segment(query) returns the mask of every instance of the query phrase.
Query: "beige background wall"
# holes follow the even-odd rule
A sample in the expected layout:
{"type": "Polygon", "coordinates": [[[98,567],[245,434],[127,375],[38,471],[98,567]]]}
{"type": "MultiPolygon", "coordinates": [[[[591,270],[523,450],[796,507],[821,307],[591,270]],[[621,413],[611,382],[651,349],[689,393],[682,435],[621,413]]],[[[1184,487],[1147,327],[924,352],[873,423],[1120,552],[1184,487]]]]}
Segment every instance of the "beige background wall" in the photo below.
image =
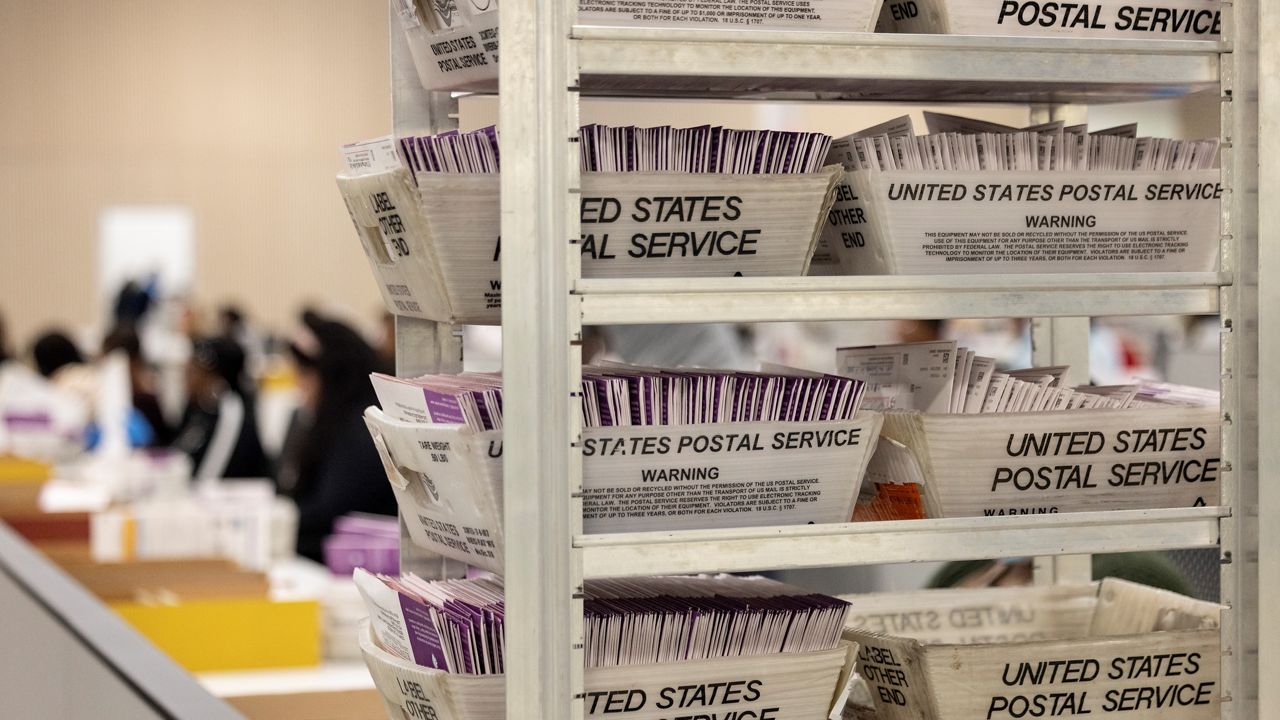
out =
{"type": "Polygon", "coordinates": [[[238,299],[270,324],[285,326],[303,299],[329,300],[368,316],[380,303],[334,183],[341,143],[388,132],[390,113],[385,4],[379,0],[108,0],[0,0],[0,314],[8,320],[11,343],[24,346],[31,333],[49,323],[83,326],[101,321],[97,296],[97,221],[103,207],[120,204],[178,204],[192,207],[196,223],[198,299],[206,303],[238,299]]]}

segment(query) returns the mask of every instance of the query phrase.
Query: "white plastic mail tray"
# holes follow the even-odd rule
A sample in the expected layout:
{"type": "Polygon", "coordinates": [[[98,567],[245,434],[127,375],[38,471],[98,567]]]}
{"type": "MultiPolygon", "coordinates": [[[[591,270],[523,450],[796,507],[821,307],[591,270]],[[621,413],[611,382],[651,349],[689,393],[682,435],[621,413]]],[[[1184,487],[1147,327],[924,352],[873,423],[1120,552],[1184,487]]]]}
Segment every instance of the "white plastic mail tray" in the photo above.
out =
{"type": "MultiPolygon", "coordinates": [[[[588,668],[585,672],[584,716],[595,719],[625,717],[629,720],[667,720],[678,717],[731,717],[746,720],[823,720],[842,702],[857,647],[846,641],[839,647],[824,651],[686,661],[652,665],[588,668]]],[[[407,662],[378,647],[366,620],[358,632],[361,651],[391,719],[428,718],[435,720],[504,720],[505,716],[505,677],[453,674],[407,662]]]]}
{"type": "Polygon", "coordinates": [[[1158,172],[958,171],[848,171],[826,220],[823,238],[840,263],[845,275],[885,274],[898,275],[1138,272],[1208,272],[1217,269],[1221,234],[1221,170],[1162,171],[1158,172]]]}
{"type": "MultiPolygon", "coordinates": [[[[883,419],[878,413],[861,413],[854,420],[822,422],[777,422],[587,428],[583,432],[583,528],[586,533],[615,533],[848,522],[883,419]]],[[[399,422],[388,418],[377,408],[369,408],[364,416],[380,453],[412,540],[424,548],[500,574],[503,567],[503,459],[502,430],[475,432],[465,426],[399,422]]]]}
{"type": "MultiPolygon", "coordinates": [[[[623,27],[660,27],[664,28],[866,32],[874,29],[882,0],[702,0],[696,4],[679,0],[580,0],[578,19],[584,25],[623,27]]],[[[492,89],[499,75],[498,0],[394,0],[410,50],[421,84],[428,90],[492,89]]]]}
{"type": "MultiPolygon", "coordinates": [[[[586,173],[582,174],[580,258],[583,278],[638,278],[772,276],[800,276],[806,273],[843,170],[831,165],[818,173],[759,175],[664,173],[586,173]]],[[[501,249],[498,174],[417,173],[416,183],[405,168],[338,178],[338,183],[389,311],[398,315],[455,323],[497,324],[501,317],[501,249]]]]}
{"type": "Polygon", "coordinates": [[[1117,410],[1105,409],[1049,412],[960,415],[897,411],[886,411],[882,436],[899,442],[915,455],[923,480],[926,511],[930,517],[996,516],[1049,513],[1215,506],[1219,503],[1221,471],[1220,442],[1220,410],[1215,407],[1117,410]]]}
{"type": "Polygon", "coordinates": [[[1108,577],[1099,584],[1096,608],[1087,632],[1066,639],[972,644],[930,644],[896,634],[848,630],[845,637],[859,644],[857,673],[866,683],[879,720],[962,719],[1020,720],[1024,718],[1085,717],[1095,720],[1218,720],[1224,688],[1220,684],[1220,605],[1108,577]]]}

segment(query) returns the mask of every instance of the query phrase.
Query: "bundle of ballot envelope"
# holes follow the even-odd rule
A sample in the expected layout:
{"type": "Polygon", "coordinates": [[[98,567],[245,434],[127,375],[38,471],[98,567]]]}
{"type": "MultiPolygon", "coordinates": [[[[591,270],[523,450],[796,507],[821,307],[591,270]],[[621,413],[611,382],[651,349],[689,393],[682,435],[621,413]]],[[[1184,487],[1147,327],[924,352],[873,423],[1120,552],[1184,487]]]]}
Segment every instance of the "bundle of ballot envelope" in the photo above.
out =
{"type": "Polygon", "coordinates": [[[874,410],[904,409],[932,413],[1001,413],[1101,409],[1192,407],[1217,405],[1218,392],[1148,380],[1120,385],[1071,385],[1066,381],[1071,367],[1059,366],[998,370],[996,358],[981,355],[952,341],[944,340],[915,343],[850,347],[837,350],[837,373],[867,383],[864,407],[874,410]]]}
{"type": "Polygon", "coordinates": [[[832,144],[830,161],[842,163],[848,170],[1011,171],[1053,171],[1063,173],[1077,171],[1184,171],[1210,169],[1216,164],[1220,141],[1216,138],[1186,140],[1138,135],[1138,123],[1091,130],[1087,124],[1068,125],[1061,120],[1019,128],[965,117],[927,111],[923,113],[928,134],[915,134],[912,117],[905,115],[835,140],[832,144]]]}
{"type": "MultiPolygon", "coordinates": [[[[582,587],[584,715],[589,718],[607,718],[623,713],[638,720],[715,718],[819,720],[842,708],[850,686],[857,645],[842,638],[849,602],[759,577],[720,576],[589,579],[582,587]]],[[[413,575],[377,576],[357,569],[355,579],[371,616],[360,632],[361,652],[392,717],[500,720],[505,716],[506,612],[503,580],[490,576],[427,582],[413,575]]]]}
{"type": "MultiPolygon", "coordinates": [[[[638,127],[589,124],[579,128],[580,169],[584,172],[671,172],[705,174],[799,174],[816,172],[825,164],[832,137],[824,133],[774,130],[741,130],[708,125],[680,128],[669,126],[638,127]]],[[[435,135],[410,136],[399,139],[400,154],[414,173],[449,173],[460,174],[498,172],[500,168],[499,140],[497,126],[489,126],[472,132],[451,131],[435,135]]]]}
{"type": "MultiPolygon", "coordinates": [[[[843,600],[805,591],[764,577],[716,576],[673,576],[589,580],[584,584],[585,652],[587,667],[603,667],[829,650],[838,644],[849,604],[843,600]]],[[[504,592],[502,579],[493,575],[464,580],[426,581],[411,573],[400,577],[372,574],[358,568],[353,576],[371,614],[373,635],[384,649],[408,661],[452,673],[482,675],[503,673],[504,592]]]]}
{"type": "MultiPolygon", "coordinates": [[[[805,422],[853,419],[862,402],[865,385],[861,380],[768,364],[761,372],[690,368],[658,368],[607,362],[582,368],[581,405],[583,427],[684,425],[714,423],[805,422]]],[[[502,378],[500,373],[431,374],[407,379],[376,373],[371,378],[384,413],[402,421],[463,424],[477,432],[503,428],[502,378]]]]}

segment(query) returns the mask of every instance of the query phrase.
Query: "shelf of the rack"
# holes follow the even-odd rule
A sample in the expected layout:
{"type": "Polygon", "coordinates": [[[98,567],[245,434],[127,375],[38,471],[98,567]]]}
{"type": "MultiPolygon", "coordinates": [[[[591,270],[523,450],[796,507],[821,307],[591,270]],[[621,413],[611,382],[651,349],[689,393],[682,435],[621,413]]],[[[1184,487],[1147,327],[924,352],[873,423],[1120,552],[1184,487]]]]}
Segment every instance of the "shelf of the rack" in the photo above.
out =
{"type": "Polygon", "coordinates": [[[1219,520],[1230,513],[1223,507],[1187,508],[875,522],[694,531],[583,535],[575,538],[574,545],[582,550],[584,578],[726,571],[730,572],[930,561],[944,561],[1066,554],[1087,554],[1211,547],[1219,543],[1219,520]]]}
{"type": "Polygon", "coordinates": [[[1137,273],[905,276],[874,276],[659,279],[579,279],[575,286],[584,325],[674,323],[1021,317],[1048,317],[1183,314],[1193,315],[1218,313],[1219,287],[1231,284],[1230,273],[1200,272],[1192,273],[1137,273]]]}
{"type": "Polygon", "coordinates": [[[742,30],[713,30],[574,26],[581,88],[586,94],[659,96],[742,97],[849,100],[1089,103],[1127,101],[1177,96],[1215,88],[1219,80],[1219,55],[1227,46],[1213,41],[1183,41],[997,37],[742,30]]]}

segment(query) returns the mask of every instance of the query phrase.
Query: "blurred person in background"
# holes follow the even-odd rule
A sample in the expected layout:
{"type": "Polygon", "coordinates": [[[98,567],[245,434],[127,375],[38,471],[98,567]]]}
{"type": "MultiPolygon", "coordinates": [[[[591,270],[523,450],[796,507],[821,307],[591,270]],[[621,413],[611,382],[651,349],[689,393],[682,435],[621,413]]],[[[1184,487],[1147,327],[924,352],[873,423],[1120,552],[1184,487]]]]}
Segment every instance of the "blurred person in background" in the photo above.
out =
{"type": "Polygon", "coordinates": [[[84,355],[68,334],[60,330],[50,330],[39,335],[32,345],[30,354],[37,371],[57,388],[74,394],[92,408],[96,397],[96,378],[93,368],[85,362],[84,355]]]}
{"type": "Polygon", "coordinates": [[[51,330],[43,333],[32,343],[31,356],[37,370],[43,377],[52,380],[61,372],[84,364],[84,358],[79,348],[64,331],[51,330]]]}
{"type": "Polygon", "coordinates": [[[322,561],[322,542],[331,532],[335,518],[354,511],[390,515],[396,514],[397,505],[378,454],[363,419],[363,411],[377,401],[368,375],[389,370],[382,356],[353,329],[341,323],[307,311],[290,347],[296,369],[301,405],[284,447],[278,479],[280,491],[294,500],[299,508],[297,551],[303,556],[322,561]]]}
{"type": "Polygon", "coordinates": [[[113,306],[113,316],[117,325],[124,326],[138,326],[152,308],[158,293],[159,277],[155,272],[139,280],[131,279],[125,282],[117,293],[113,306]]]}
{"type": "Polygon", "coordinates": [[[270,467],[258,435],[254,394],[245,376],[245,354],[235,341],[225,337],[207,337],[194,340],[187,371],[188,403],[172,445],[192,457],[197,479],[270,477],[270,467]]]}
{"type": "Polygon", "coordinates": [[[0,366],[12,359],[10,354],[6,327],[3,316],[0,314],[0,366]]]}
{"type": "Polygon", "coordinates": [[[263,373],[266,359],[266,341],[254,328],[240,307],[234,304],[224,304],[217,311],[218,336],[235,340],[245,354],[247,371],[250,377],[257,378],[263,373]]]}
{"type": "MultiPolygon", "coordinates": [[[[31,355],[37,371],[59,391],[76,398],[86,409],[88,417],[84,438],[85,448],[92,450],[98,446],[102,436],[102,429],[98,424],[101,419],[96,416],[100,390],[103,378],[97,365],[87,362],[79,348],[65,332],[51,331],[41,334],[32,346],[31,355]]],[[[155,429],[148,417],[136,407],[131,407],[124,419],[125,438],[131,447],[143,447],[155,444],[155,429]]],[[[118,349],[113,346],[107,350],[118,349]]],[[[103,358],[109,353],[104,351],[103,358]]]]}
{"type": "Polygon", "coordinates": [[[129,378],[133,408],[150,427],[150,438],[146,445],[161,447],[167,446],[174,441],[174,433],[164,415],[156,391],[154,374],[143,356],[140,338],[132,325],[120,325],[109,332],[103,340],[101,353],[104,357],[115,351],[122,351],[128,356],[129,378]]]}
{"type": "Polygon", "coordinates": [[[946,323],[942,320],[931,320],[905,319],[896,322],[897,343],[906,343],[929,342],[945,339],[946,335],[946,323]]]}

